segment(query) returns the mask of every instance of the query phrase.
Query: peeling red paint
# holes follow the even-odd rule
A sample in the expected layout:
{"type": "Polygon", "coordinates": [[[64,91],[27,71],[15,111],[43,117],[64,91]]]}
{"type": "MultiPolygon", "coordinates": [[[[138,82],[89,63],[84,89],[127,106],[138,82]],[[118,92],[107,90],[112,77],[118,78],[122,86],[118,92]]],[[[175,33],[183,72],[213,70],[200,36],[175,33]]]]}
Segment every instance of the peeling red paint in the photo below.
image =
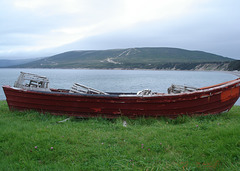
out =
{"type": "Polygon", "coordinates": [[[91,108],[95,111],[93,112],[101,112],[101,108],[91,108]]]}

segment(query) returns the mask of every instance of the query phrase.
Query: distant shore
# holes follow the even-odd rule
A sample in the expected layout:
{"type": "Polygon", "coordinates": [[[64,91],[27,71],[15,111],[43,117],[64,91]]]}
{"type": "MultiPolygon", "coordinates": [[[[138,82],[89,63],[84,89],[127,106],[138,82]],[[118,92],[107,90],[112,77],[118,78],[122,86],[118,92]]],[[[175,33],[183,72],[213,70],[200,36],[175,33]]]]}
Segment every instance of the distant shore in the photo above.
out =
{"type": "Polygon", "coordinates": [[[143,70],[152,71],[150,70],[155,71],[206,71],[221,72],[232,73],[240,75],[240,71],[236,70],[234,71],[211,69],[201,69],[203,68],[199,69],[177,69],[173,68],[171,69],[169,68],[170,69],[165,69],[149,68],[120,68],[122,67],[116,68],[86,68],[82,67],[84,68],[79,67],[75,68],[74,67],[72,68],[55,68],[51,67],[47,68],[48,67],[44,68],[38,68],[30,67],[26,68],[18,67],[0,67],[0,69],[64,69],[81,70],[143,70]]]}

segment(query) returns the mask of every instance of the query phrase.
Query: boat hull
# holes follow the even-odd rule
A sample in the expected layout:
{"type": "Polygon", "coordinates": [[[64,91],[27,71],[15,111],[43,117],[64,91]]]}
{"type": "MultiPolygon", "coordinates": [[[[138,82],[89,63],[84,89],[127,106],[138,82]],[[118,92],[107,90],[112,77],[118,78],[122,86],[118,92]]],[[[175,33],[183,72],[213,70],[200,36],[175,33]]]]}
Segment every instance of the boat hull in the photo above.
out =
{"type": "Polygon", "coordinates": [[[157,117],[164,116],[174,118],[180,115],[191,115],[214,114],[221,113],[230,110],[240,96],[240,78],[224,84],[218,85],[216,87],[212,86],[209,88],[190,93],[170,94],[161,94],[153,96],[141,96],[125,95],[121,96],[117,95],[100,95],[78,94],[55,92],[34,91],[15,88],[8,86],[3,86],[7,101],[10,110],[36,110],[45,113],[50,113],[56,115],[63,115],[83,117],[98,117],[115,118],[121,116],[126,116],[130,118],[135,118],[140,116],[149,117],[157,117]]]}

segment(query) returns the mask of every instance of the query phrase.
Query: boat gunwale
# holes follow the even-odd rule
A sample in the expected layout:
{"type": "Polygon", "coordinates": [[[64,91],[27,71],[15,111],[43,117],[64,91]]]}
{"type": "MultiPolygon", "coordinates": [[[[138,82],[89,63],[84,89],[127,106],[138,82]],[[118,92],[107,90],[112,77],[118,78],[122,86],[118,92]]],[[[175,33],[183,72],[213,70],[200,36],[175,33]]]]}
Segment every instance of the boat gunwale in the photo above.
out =
{"type": "MultiPolygon", "coordinates": [[[[239,87],[240,85],[240,78],[238,78],[233,80],[218,84],[211,86],[209,86],[210,88],[205,89],[205,86],[202,90],[201,88],[198,90],[191,92],[187,92],[175,94],[159,93],[152,95],[139,95],[131,93],[116,93],[120,95],[114,95],[115,92],[109,92],[107,93],[111,93],[106,95],[104,94],[89,94],[75,93],[63,92],[51,91],[31,90],[27,90],[20,88],[13,87],[8,85],[4,85],[1,87],[5,88],[4,87],[21,91],[28,92],[50,95],[52,95],[53,94],[59,96],[57,95],[80,97],[88,97],[107,98],[148,98],[167,97],[179,97],[187,95],[194,95],[203,94],[203,93],[207,95],[209,93],[218,93],[219,91],[223,91],[229,87],[234,85],[235,84],[236,84],[235,87],[239,87]]],[[[60,90],[58,89],[52,89],[55,90],[60,90]]]]}

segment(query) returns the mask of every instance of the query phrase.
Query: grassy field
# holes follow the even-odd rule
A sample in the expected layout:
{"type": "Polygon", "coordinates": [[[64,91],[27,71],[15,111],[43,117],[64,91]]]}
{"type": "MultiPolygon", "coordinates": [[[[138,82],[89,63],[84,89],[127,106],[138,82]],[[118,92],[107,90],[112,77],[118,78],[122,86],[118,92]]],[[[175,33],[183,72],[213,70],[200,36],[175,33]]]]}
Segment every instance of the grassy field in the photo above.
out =
{"type": "Polygon", "coordinates": [[[40,114],[34,111],[28,112],[10,112],[5,101],[0,101],[0,170],[240,170],[240,106],[235,106],[230,112],[215,116],[186,117],[178,118],[174,120],[164,118],[154,119],[148,119],[142,118],[131,120],[124,118],[109,120],[100,118],[88,119],[77,119],[71,118],[68,122],[56,123],[66,118],[40,114]],[[123,127],[123,121],[127,121],[127,127],[123,127]]]}

